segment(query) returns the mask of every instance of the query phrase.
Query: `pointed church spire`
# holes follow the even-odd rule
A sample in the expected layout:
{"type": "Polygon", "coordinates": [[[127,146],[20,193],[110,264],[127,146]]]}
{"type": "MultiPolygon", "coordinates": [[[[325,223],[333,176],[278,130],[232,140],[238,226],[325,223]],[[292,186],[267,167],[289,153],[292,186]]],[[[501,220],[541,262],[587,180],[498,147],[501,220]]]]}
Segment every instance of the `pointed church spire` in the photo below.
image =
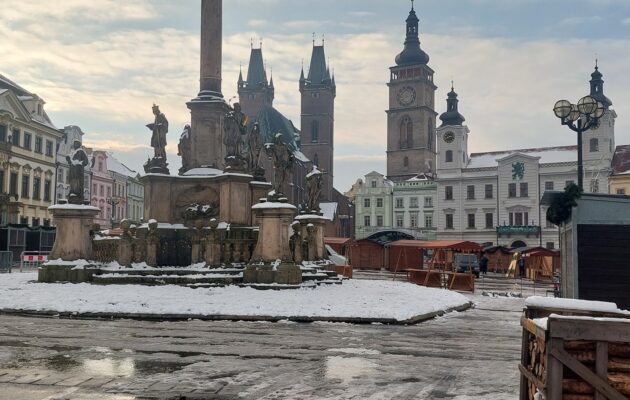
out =
{"type": "Polygon", "coordinates": [[[249,87],[262,86],[268,86],[266,71],[261,48],[256,49],[252,47],[251,51],[250,56],[249,64],[247,74],[247,84],[249,87]]]}
{"type": "Polygon", "coordinates": [[[611,100],[605,96],[604,91],[604,82],[602,73],[599,70],[598,64],[598,60],[596,59],[595,67],[595,71],[591,74],[590,87],[590,96],[594,98],[599,102],[603,104],[606,109],[607,109],[613,104],[611,100]]]}
{"type": "Polygon", "coordinates": [[[396,58],[396,64],[399,65],[428,64],[429,60],[429,56],[420,48],[419,31],[419,20],[414,9],[413,0],[412,3],[412,7],[409,13],[409,15],[406,21],[406,39],[404,43],[404,49],[396,58]]]}
{"type": "Polygon", "coordinates": [[[461,126],[466,119],[459,113],[458,106],[458,102],[459,102],[457,93],[454,90],[454,84],[452,81],[452,88],[448,95],[447,104],[447,111],[440,116],[440,120],[442,121],[442,126],[461,126]]]}
{"type": "Polygon", "coordinates": [[[244,80],[243,81],[242,68],[242,62],[240,65],[239,73],[238,84],[239,86],[243,84],[244,80]]]}
{"type": "Polygon", "coordinates": [[[269,85],[272,89],[274,87],[273,78],[273,70],[271,67],[270,72],[270,78],[269,85]]]}
{"type": "Polygon", "coordinates": [[[330,83],[330,73],[326,61],[326,57],[324,48],[323,44],[319,46],[314,44],[313,47],[311,61],[307,79],[310,84],[326,84],[330,83]]]}

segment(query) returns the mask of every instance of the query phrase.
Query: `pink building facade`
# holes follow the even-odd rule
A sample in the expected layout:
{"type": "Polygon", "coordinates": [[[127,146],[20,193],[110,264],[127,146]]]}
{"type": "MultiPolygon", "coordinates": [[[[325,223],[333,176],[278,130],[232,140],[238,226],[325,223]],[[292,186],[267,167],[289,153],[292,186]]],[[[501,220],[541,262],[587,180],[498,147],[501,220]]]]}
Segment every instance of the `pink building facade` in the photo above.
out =
{"type": "Polygon", "coordinates": [[[111,228],[113,219],[112,208],[110,204],[113,197],[113,188],[114,180],[108,169],[107,163],[108,161],[108,153],[101,151],[88,149],[88,153],[91,157],[93,161],[92,174],[91,205],[100,209],[101,211],[96,217],[94,221],[103,229],[111,228]]]}

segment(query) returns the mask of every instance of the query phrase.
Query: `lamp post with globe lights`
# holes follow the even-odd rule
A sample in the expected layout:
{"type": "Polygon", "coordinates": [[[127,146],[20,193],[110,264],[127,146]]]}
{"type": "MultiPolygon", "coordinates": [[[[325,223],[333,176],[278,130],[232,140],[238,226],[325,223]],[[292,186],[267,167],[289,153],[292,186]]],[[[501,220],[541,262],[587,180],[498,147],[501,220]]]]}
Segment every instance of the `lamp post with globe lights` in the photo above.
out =
{"type": "Polygon", "coordinates": [[[553,111],[555,115],[561,120],[561,124],[567,126],[572,130],[577,133],[578,149],[578,188],[583,192],[583,171],[582,136],[585,131],[599,127],[599,121],[605,112],[605,106],[600,102],[591,96],[586,96],[578,101],[577,105],[565,100],[561,100],[555,103],[553,111]]]}

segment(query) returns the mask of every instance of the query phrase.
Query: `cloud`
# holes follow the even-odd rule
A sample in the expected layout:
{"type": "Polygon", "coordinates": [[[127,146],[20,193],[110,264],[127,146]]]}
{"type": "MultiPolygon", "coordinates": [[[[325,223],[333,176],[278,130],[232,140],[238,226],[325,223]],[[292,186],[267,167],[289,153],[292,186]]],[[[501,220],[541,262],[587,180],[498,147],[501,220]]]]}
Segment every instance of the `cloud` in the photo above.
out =
{"type": "Polygon", "coordinates": [[[300,30],[309,29],[320,28],[327,23],[326,21],[310,20],[292,20],[294,21],[289,21],[282,24],[283,28],[293,30],[300,30]]]}
{"type": "Polygon", "coordinates": [[[591,24],[598,23],[603,21],[603,18],[600,16],[590,16],[588,17],[570,17],[566,18],[561,21],[560,20],[560,25],[571,26],[587,24],[591,24]]]}
{"type": "Polygon", "coordinates": [[[264,27],[268,25],[268,21],[267,20],[259,19],[251,19],[253,20],[249,20],[247,24],[250,27],[255,28],[259,28],[264,27]]]}

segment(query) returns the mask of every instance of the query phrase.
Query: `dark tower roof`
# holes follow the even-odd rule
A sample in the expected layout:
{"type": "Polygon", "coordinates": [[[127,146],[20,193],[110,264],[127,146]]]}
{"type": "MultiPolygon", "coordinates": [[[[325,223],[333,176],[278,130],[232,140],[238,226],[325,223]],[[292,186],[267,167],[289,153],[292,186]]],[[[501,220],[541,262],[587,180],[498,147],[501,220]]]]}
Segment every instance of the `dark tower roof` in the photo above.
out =
{"type": "Polygon", "coordinates": [[[255,87],[258,85],[262,85],[266,86],[268,84],[267,79],[261,48],[257,49],[252,48],[251,51],[250,59],[247,76],[247,85],[250,87],[255,87]]]}
{"type": "Polygon", "coordinates": [[[590,81],[590,95],[598,101],[602,103],[607,110],[612,104],[613,104],[611,100],[604,95],[604,82],[602,73],[599,71],[598,66],[596,61],[595,71],[591,75],[592,79],[590,81]]]}
{"type": "Polygon", "coordinates": [[[440,119],[442,122],[442,126],[461,126],[466,119],[459,113],[458,108],[458,102],[459,102],[457,93],[456,93],[453,87],[450,93],[449,91],[447,102],[447,111],[440,115],[440,119]]]}
{"type": "Polygon", "coordinates": [[[418,28],[419,24],[419,20],[413,7],[413,2],[412,7],[406,22],[406,39],[404,45],[404,50],[396,57],[395,61],[397,65],[402,66],[407,65],[422,64],[426,65],[429,61],[429,56],[420,47],[419,33],[418,28]]]}
{"type": "Polygon", "coordinates": [[[314,45],[313,48],[309,72],[308,74],[307,81],[311,84],[327,84],[331,82],[330,74],[328,68],[326,64],[326,58],[324,49],[324,45],[318,46],[314,45]]]}

